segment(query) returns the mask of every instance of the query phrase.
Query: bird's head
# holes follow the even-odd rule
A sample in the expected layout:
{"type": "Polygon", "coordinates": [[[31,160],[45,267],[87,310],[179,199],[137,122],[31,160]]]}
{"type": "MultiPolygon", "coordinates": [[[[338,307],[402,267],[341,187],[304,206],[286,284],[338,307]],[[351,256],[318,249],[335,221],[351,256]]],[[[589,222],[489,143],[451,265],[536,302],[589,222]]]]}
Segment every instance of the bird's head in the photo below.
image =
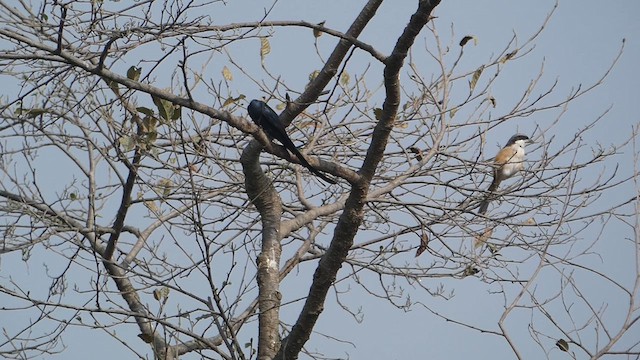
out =
{"type": "Polygon", "coordinates": [[[262,101],[255,99],[250,102],[250,103],[247,108],[248,112],[249,115],[254,122],[255,123],[259,126],[261,126],[261,119],[264,113],[266,104],[262,101]]]}
{"type": "Polygon", "coordinates": [[[533,143],[533,142],[528,136],[521,134],[516,134],[511,137],[506,145],[507,146],[515,144],[519,145],[520,147],[524,147],[525,145],[533,143]]]}

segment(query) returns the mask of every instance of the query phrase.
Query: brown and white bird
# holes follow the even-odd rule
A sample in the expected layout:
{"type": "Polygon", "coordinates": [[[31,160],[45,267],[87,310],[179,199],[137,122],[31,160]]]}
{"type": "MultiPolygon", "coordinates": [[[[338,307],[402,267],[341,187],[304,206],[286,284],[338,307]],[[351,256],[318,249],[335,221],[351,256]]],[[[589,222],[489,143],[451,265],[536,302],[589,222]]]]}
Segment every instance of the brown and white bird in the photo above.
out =
{"type": "Polygon", "coordinates": [[[485,198],[479,206],[478,214],[483,214],[487,211],[489,203],[499,185],[502,181],[511,177],[524,168],[525,150],[525,146],[534,142],[525,135],[517,134],[510,138],[506,145],[497,154],[494,161],[494,167],[493,180],[487,191],[485,198]]]}

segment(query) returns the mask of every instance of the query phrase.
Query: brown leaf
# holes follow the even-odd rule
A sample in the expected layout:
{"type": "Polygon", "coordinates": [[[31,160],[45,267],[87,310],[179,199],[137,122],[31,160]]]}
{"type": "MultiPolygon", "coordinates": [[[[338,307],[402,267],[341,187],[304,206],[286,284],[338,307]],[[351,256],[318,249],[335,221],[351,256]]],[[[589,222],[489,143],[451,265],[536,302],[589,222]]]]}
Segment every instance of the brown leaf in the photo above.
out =
{"type": "Polygon", "coordinates": [[[497,104],[495,97],[491,96],[488,97],[490,98],[488,98],[491,103],[493,108],[495,108],[497,104]]]}
{"type": "Polygon", "coordinates": [[[560,350],[567,352],[569,348],[569,345],[567,341],[563,339],[559,339],[556,343],[556,344],[560,350]]]}
{"type": "Polygon", "coordinates": [[[383,113],[383,109],[379,108],[374,108],[374,115],[376,119],[376,120],[380,121],[382,119],[383,113]]]}
{"type": "Polygon", "coordinates": [[[513,58],[517,54],[518,50],[517,49],[512,52],[505,55],[500,61],[503,64],[507,62],[509,60],[513,58]]]}
{"type": "Polygon", "coordinates": [[[463,47],[471,40],[474,40],[474,45],[477,45],[477,39],[475,36],[467,35],[462,38],[459,44],[462,48],[463,47]]]}
{"type": "Polygon", "coordinates": [[[419,256],[427,249],[428,245],[429,239],[423,228],[422,231],[422,233],[420,239],[420,244],[416,252],[415,257],[417,257],[419,256]]]}
{"type": "Polygon", "coordinates": [[[422,150],[421,150],[416,147],[410,147],[409,149],[412,153],[416,154],[416,158],[418,161],[422,161],[423,157],[422,152],[422,150]]]}
{"type": "Polygon", "coordinates": [[[493,232],[493,228],[487,228],[483,233],[476,236],[475,239],[475,248],[477,248],[485,244],[486,242],[491,236],[493,232]]]}
{"type": "MultiPolygon", "coordinates": [[[[319,37],[323,34],[323,32],[317,29],[313,29],[313,33],[314,37],[318,38],[319,37]]],[[[326,21],[323,21],[319,23],[316,25],[323,27],[326,21]]]]}
{"type": "Polygon", "coordinates": [[[463,276],[471,276],[476,274],[480,272],[480,270],[475,267],[474,267],[471,265],[470,265],[466,267],[463,273],[463,276]]]}
{"type": "Polygon", "coordinates": [[[482,66],[476,70],[473,75],[470,84],[470,90],[473,91],[484,69],[484,66],[482,66]]]}

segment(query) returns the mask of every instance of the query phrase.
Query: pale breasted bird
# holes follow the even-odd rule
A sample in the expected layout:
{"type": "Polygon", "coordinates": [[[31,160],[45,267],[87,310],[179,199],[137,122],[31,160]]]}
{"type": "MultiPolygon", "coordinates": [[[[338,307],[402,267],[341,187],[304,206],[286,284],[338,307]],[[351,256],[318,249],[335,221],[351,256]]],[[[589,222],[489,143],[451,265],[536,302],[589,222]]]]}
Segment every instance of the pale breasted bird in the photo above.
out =
{"type": "Polygon", "coordinates": [[[516,134],[511,137],[507,143],[498,153],[495,158],[493,165],[494,165],[493,180],[486,193],[485,198],[479,206],[478,214],[484,214],[487,210],[490,201],[495,194],[494,193],[497,189],[502,181],[511,177],[520,171],[524,168],[525,152],[525,146],[534,142],[528,136],[520,134],[516,134]]]}

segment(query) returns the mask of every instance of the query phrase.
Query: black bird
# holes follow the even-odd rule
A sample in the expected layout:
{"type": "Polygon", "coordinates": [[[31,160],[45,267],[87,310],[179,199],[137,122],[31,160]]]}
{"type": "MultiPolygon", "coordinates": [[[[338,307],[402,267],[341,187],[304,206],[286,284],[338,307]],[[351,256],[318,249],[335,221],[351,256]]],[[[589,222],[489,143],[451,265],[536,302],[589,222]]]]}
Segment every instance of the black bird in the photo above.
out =
{"type": "Polygon", "coordinates": [[[527,135],[517,134],[510,138],[505,147],[500,150],[494,160],[494,169],[493,180],[487,191],[487,193],[479,208],[478,213],[483,214],[487,211],[489,203],[494,193],[502,181],[513,176],[524,168],[525,150],[525,145],[533,143],[533,142],[527,135]]]}
{"type": "Polygon", "coordinates": [[[278,140],[283,146],[297,157],[302,165],[309,169],[313,173],[328,183],[335,184],[336,181],[328,177],[312,166],[308,162],[303,155],[297,148],[287,134],[284,126],[275,111],[262,101],[254,99],[250,103],[247,108],[250,117],[270,138],[278,140]]]}

